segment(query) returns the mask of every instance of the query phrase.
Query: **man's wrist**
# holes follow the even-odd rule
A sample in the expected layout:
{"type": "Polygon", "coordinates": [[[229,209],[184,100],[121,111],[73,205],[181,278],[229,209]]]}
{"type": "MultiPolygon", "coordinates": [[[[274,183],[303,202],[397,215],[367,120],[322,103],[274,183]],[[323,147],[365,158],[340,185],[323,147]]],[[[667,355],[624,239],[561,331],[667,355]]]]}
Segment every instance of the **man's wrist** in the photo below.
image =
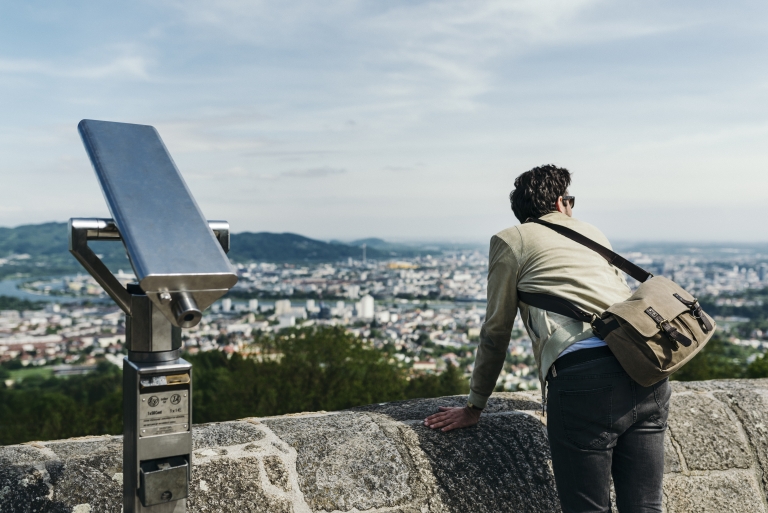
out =
{"type": "Polygon", "coordinates": [[[480,410],[484,409],[488,400],[488,397],[479,394],[471,390],[467,399],[469,404],[470,403],[480,410]]]}
{"type": "Polygon", "coordinates": [[[478,412],[482,412],[484,408],[479,407],[470,401],[467,402],[467,407],[472,410],[478,412]]]}

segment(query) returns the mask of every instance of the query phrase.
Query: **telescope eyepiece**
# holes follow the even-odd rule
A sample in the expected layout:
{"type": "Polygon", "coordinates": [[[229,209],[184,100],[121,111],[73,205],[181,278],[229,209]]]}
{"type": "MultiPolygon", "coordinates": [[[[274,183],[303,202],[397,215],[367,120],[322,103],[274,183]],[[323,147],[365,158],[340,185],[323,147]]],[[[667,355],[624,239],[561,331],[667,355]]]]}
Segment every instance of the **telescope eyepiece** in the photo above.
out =
{"type": "Polygon", "coordinates": [[[196,326],[201,320],[202,314],[191,294],[183,292],[172,294],[172,301],[171,309],[178,325],[183,328],[188,328],[196,326]]]}

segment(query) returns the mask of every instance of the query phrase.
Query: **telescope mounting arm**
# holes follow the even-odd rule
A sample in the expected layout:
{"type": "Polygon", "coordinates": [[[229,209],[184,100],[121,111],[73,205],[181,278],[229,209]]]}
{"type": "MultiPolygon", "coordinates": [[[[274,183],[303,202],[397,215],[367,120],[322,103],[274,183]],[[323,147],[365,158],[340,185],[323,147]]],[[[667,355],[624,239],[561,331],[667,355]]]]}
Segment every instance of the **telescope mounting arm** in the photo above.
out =
{"type": "Polygon", "coordinates": [[[120,240],[120,235],[115,224],[111,219],[83,218],[71,218],[69,224],[69,250],[72,254],[127,315],[131,315],[131,296],[122,284],[118,281],[101,260],[91,249],[88,245],[88,240],[120,240]]]}
{"type": "MultiPolygon", "coordinates": [[[[107,267],[88,245],[88,240],[113,241],[122,241],[121,236],[117,227],[112,219],[96,218],[71,218],[69,222],[69,250],[73,255],[124,312],[127,315],[131,316],[131,295],[122,284],[118,281],[107,267]]],[[[208,224],[225,253],[229,253],[230,245],[230,230],[229,223],[225,221],[208,221],[208,224]]]]}

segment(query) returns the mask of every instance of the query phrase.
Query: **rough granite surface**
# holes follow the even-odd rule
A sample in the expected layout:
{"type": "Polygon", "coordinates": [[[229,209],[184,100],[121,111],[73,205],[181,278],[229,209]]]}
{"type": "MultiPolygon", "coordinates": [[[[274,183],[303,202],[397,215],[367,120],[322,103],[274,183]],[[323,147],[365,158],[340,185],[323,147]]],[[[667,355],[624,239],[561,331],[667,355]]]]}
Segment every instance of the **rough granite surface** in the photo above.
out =
{"type": "MultiPolygon", "coordinates": [[[[193,474],[187,508],[191,512],[241,512],[298,513],[321,512],[419,513],[436,512],[560,512],[539,395],[534,393],[495,393],[478,426],[445,434],[424,428],[421,420],[440,406],[463,406],[465,397],[449,397],[370,405],[341,412],[319,412],[194,426],[193,435],[193,474]]],[[[665,451],[664,507],[666,512],[768,513],[768,380],[730,380],[674,384],[665,451]]],[[[122,440],[120,436],[103,436],[0,447],[0,513],[72,513],[121,512],[122,440]]]]}

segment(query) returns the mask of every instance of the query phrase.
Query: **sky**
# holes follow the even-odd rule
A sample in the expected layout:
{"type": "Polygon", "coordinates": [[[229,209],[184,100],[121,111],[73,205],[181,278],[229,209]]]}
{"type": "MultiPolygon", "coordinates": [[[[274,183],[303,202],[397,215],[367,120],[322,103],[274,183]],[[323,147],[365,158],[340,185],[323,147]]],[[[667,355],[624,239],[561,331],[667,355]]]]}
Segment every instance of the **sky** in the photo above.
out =
{"type": "Polygon", "coordinates": [[[85,118],[155,125],[207,218],[229,220],[233,231],[292,232],[323,240],[380,237],[390,240],[486,242],[497,231],[517,223],[507,200],[517,174],[550,162],[573,171],[574,216],[598,226],[614,241],[767,242],[768,140],[768,3],[756,1],[445,0],[435,1],[167,1],[103,2],[74,0],[67,2],[0,2],[0,227],[109,214],[75,126],[85,118]]]}

